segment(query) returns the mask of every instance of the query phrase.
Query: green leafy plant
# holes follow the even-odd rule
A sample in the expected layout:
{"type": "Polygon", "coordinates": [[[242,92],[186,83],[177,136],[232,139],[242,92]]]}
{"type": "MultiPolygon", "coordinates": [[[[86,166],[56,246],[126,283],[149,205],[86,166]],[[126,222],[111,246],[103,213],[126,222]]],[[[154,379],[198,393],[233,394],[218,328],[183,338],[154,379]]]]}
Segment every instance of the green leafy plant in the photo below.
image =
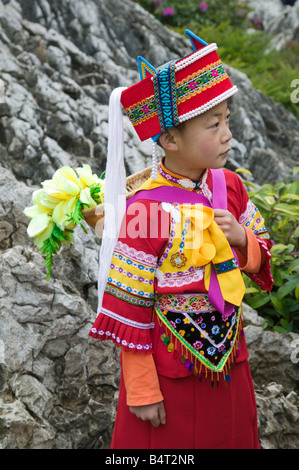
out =
{"type": "Polygon", "coordinates": [[[244,27],[244,25],[249,26],[248,13],[250,12],[250,8],[247,3],[241,0],[227,0],[224,2],[221,0],[209,0],[205,1],[187,0],[183,2],[180,0],[137,0],[136,2],[159,19],[162,23],[176,27],[185,27],[198,29],[199,26],[215,26],[229,19],[230,23],[235,26],[244,27]]]}
{"type": "Polygon", "coordinates": [[[299,64],[298,60],[299,44],[291,46],[281,51],[272,50],[270,46],[273,39],[271,35],[266,35],[263,31],[253,30],[249,34],[247,30],[233,26],[227,21],[213,27],[204,27],[197,33],[208,42],[216,42],[219,46],[219,54],[223,61],[233,67],[246,74],[255,88],[260,90],[267,96],[271,97],[277,102],[281,104],[299,119],[299,106],[291,100],[291,95],[294,89],[290,87],[293,80],[299,77],[299,64]]]}
{"type": "MultiPolygon", "coordinates": [[[[274,285],[272,291],[263,291],[249,278],[245,277],[246,290],[244,301],[253,308],[258,310],[259,314],[265,318],[264,327],[268,326],[279,332],[286,333],[291,331],[299,333],[299,260],[298,256],[299,246],[299,229],[298,225],[299,207],[299,180],[295,178],[299,171],[299,167],[295,167],[287,181],[272,185],[266,184],[259,188],[250,189],[248,193],[250,198],[259,208],[263,216],[271,238],[274,242],[271,252],[272,258],[271,262],[274,285]]],[[[250,183],[250,187],[255,186],[250,183]]]]}
{"type": "MultiPolygon", "coordinates": [[[[47,275],[47,279],[49,279],[51,275],[51,271],[53,259],[53,256],[57,254],[63,243],[71,244],[69,243],[74,241],[73,230],[66,229],[63,231],[55,224],[54,224],[52,232],[49,238],[44,241],[42,246],[40,250],[43,255],[45,255],[45,264],[48,270],[47,275]]],[[[83,227],[85,231],[87,230],[83,227]]]]}

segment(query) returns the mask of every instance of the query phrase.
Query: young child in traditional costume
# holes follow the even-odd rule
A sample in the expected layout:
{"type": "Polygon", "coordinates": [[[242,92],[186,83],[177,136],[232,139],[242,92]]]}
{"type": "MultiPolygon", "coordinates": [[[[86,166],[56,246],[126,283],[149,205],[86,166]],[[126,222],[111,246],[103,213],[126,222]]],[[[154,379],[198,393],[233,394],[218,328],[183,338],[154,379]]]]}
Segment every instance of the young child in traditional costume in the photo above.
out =
{"type": "Polygon", "coordinates": [[[98,316],[90,332],[92,337],[104,340],[110,339],[121,348],[122,370],[118,406],[111,448],[139,449],[258,448],[257,411],[241,317],[241,305],[245,289],[241,272],[245,273],[265,290],[271,290],[273,282],[270,267],[270,249],[272,245],[259,210],[249,199],[238,174],[223,169],[230,149],[229,109],[227,100],[237,92],[217,54],[217,45],[206,43],[187,30],[194,52],[185,58],[172,61],[156,69],[142,58],[138,58],[141,81],[126,89],[117,89],[112,94],[110,102],[109,133],[105,197],[105,223],[100,257],[99,302],[98,316]],[[152,175],[126,203],[125,190],[121,104],[141,140],[152,138],[154,143],[152,175]],[[166,154],[158,167],[156,148],[157,141],[166,154]]]}

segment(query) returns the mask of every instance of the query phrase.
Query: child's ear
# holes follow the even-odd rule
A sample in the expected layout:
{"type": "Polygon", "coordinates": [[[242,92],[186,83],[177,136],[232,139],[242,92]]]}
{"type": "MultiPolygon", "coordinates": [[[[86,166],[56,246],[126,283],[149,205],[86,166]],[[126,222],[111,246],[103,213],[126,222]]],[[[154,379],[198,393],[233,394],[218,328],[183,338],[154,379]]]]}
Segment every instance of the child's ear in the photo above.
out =
{"type": "Polygon", "coordinates": [[[170,129],[165,131],[164,131],[159,138],[159,142],[163,148],[165,150],[172,151],[176,151],[179,149],[178,148],[175,129],[170,129]]]}

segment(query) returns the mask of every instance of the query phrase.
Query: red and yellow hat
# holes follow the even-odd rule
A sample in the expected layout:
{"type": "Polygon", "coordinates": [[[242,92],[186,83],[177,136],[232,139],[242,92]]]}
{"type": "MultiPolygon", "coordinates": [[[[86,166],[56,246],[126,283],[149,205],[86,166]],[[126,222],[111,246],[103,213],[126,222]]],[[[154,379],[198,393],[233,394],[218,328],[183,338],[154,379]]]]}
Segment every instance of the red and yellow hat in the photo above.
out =
{"type": "Polygon", "coordinates": [[[151,138],[156,141],[162,132],[206,111],[234,95],[239,90],[231,82],[223,65],[216,51],[218,47],[215,43],[208,44],[188,30],[184,31],[190,39],[194,52],[184,58],[171,61],[161,66],[156,69],[143,58],[137,57],[141,81],[124,90],[121,95],[121,103],[141,141],[151,138]]]}

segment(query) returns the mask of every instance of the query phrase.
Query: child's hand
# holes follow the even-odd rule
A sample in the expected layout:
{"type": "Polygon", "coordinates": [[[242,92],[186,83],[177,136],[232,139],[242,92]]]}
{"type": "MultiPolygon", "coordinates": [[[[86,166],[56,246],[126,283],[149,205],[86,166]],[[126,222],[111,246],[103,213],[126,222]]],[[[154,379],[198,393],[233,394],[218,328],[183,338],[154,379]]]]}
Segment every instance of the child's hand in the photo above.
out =
{"type": "Polygon", "coordinates": [[[138,417],[144,421],[150,421],[153,426],[157,427],[161,424],[166,424],[166,415],[163,401],[157,403],[149,405],[137,406],[129,406],[130,411],[138,417]]]}
{"type": "Polygon", "coordinates": [[[232,247],[238,248],[241,252],[242,251],[246,253],[247,242],[247,238],[245,230],[237,221],[233,215],[229,211],[220,209],[214,209],[214,219],[223,232],[232,247]]]}

